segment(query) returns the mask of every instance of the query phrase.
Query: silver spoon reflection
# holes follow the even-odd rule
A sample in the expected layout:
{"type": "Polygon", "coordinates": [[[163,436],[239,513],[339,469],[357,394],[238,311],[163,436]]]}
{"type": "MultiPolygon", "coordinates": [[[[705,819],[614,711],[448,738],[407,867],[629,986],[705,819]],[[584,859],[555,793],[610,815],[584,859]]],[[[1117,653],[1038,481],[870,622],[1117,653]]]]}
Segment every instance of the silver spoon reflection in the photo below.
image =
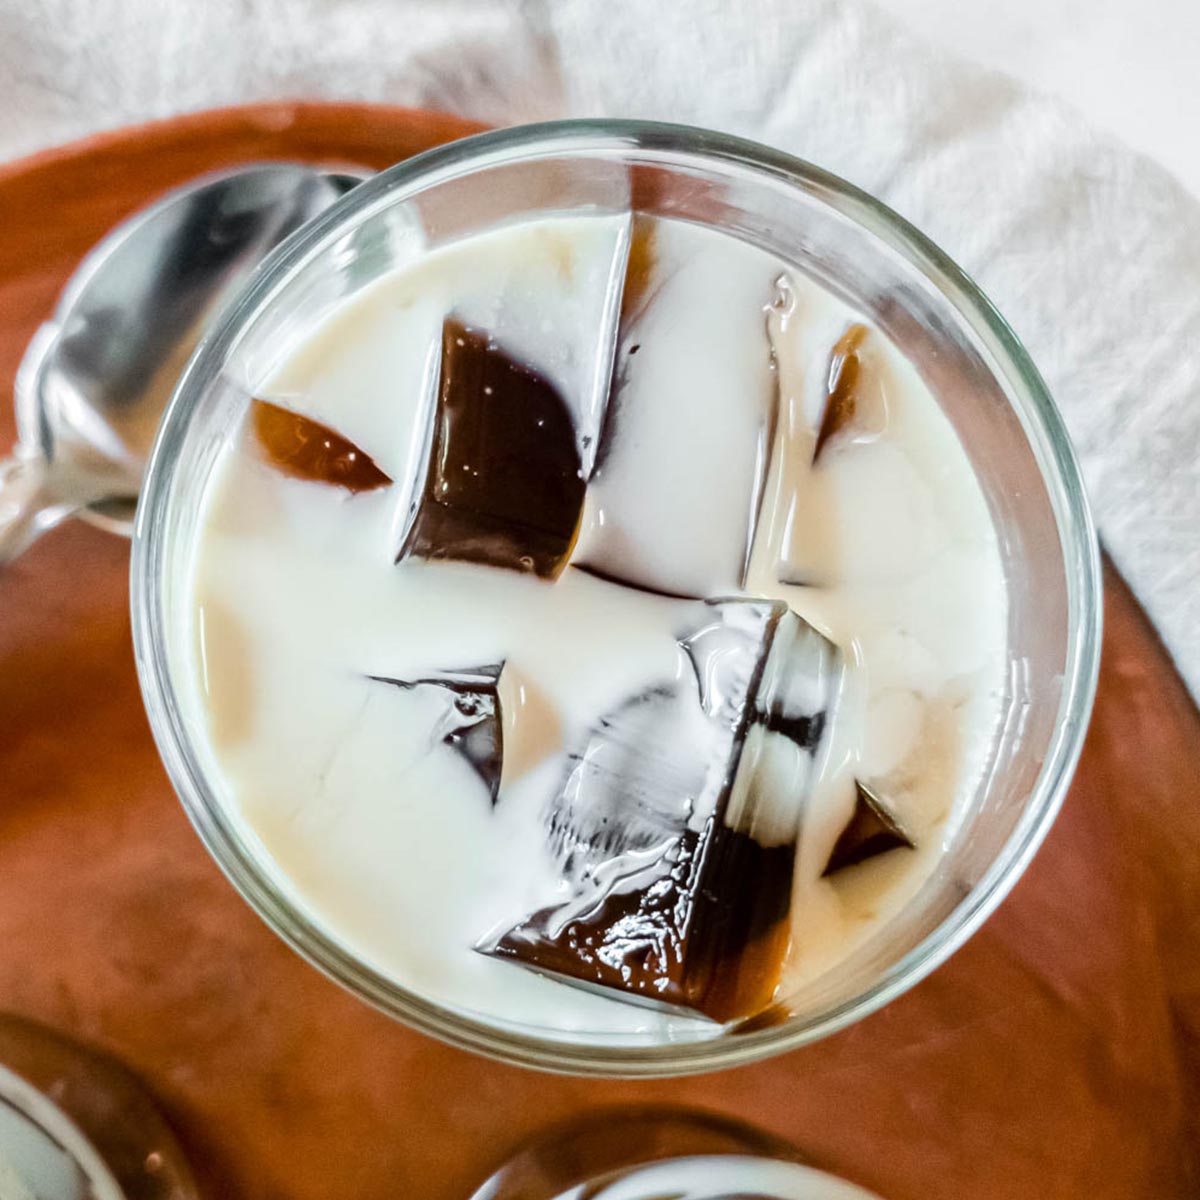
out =
{"type": "Polygon", "coordinates": [[[119,225],[88,254],[63,290],[53,317],[36,333],[19,367],[15,391],[18,440],[10,458],[0,461],[0,564],[16,556],[41,534],[75,513],[116,532],[129,534],[144,466],[167,400],[200,337],[257,264],[275,246],[345,194],[367,174],[282,163],[258,163],[204,176],[179,188],[119,225]]]}

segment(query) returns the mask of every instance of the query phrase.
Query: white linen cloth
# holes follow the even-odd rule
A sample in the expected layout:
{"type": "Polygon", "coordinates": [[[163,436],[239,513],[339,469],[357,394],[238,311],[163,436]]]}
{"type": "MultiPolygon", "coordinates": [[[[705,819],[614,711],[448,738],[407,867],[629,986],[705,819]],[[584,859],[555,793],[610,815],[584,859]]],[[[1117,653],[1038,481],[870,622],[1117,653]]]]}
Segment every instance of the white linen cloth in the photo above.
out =
{"type": "Polygon", "coordinates": [[[1061,407],[1080,454],[1104,543],[1154,620],[1195,696],[1200,690],[1200,204],[1161,167],[1095,131],[1068,107],[920,41],[860,0],[87,0],[0,0],[0,157],[9,157],[92,130],[198,108],[264,98],[356,98],[443,108],[498,124],[571,115],[641,116],[699,124],[741,133],[810,159],[879,196],[931,236],[979,281],[1026,343],[1061,407]]]}

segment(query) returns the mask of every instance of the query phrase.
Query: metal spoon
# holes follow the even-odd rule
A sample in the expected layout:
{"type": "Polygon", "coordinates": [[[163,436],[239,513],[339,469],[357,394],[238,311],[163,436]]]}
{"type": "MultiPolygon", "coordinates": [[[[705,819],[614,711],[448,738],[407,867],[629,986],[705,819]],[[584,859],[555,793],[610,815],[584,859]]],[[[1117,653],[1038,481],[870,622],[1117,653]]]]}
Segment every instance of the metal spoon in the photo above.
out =
{"type": "Polygon", "coordinates": [[[119,225],[88,254],[63,290],[53,317],[35,334],[16,375],[15,400],[18,440],[10,459],[0,461],[0,564],[17,555],[41,534],[74,513],[115,532],[129,534],[144,465],[165,405],[198,339],[265,253],[354,187],[368,172],[332,171],[296,164],[260,163],[204,176],[178,189],[119,225]]]}

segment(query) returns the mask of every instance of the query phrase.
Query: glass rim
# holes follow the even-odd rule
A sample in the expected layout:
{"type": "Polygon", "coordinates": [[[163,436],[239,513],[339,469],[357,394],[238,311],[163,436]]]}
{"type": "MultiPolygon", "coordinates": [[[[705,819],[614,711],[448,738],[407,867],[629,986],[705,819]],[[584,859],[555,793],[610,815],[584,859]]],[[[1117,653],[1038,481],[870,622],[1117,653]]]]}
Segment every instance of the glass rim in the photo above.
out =
{"type": "Polygon", "coordinates": [[[151,454],[137,511],[131,559],[131,611],[136,665],[152,733],[176,793],[211,856],[257,914],[302,957],[364,1000],[421,1032],[517,1065],[571,1074],[637,1077],[692,1074],[747,1064],[804,1045],[843,1029],[913,987],[963,944],[1005,898],[1042,842],[1058,812],[1082,750],[1098,679],[1102,618],[1099,550],[1082,475],[1061,417],[1033,361],[1008,324],[974,281],[924,234],[878,199],[822,168],[747,139],[695,127],[636,120],[568,119],[471,135],[410,157],[361,184],[274,250],[199,345],[177,384],[151,454]],[[1062,693],[1052,739],[1033,790],[1012,832],[986,871],[944,919],[857,996],[819,1014],[748,1033],[678,1044],[603,1046],[527,1036],[451,1011],[410,991],[347,952],[286,898],[251,857],[213,797],[173,697],[164,631],[163,531],[190,413],[251,322],[300,268],[346,228],[379,208],[402,202],[434,184],[483,167],[556,155],[622,151],[647,151],[735,167],[801,188],[895,250],[946,298],[985,346],[1016,395],[1018,415],[1046,488],[1058,536],[1067,591],[1067,647],[1062,693]]]}

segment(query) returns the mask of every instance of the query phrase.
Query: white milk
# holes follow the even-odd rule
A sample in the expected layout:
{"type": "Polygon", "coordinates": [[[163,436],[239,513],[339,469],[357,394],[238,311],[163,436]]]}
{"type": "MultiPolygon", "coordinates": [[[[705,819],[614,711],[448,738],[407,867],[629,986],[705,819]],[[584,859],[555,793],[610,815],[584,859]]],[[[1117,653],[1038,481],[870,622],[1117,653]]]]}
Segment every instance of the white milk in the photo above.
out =
{"type": "MultiPolygon", "coordinates": [[[[397,486],[363,494],[285,477],[261,459],[250,432],[230,441],[208,487],[193,571],[197,684],[228,809],[256,839],[279,884],[325,932],[379,971],[426,998],[490,1020],[569,1034],[618,1035],[632,1041],[711,1036],[719,1027],[582,991],[473,951],[487,930],[563,896],[545,847],[541,815],[572,741],[648,679],[680,672],[674,600],[619,587],[569,567],[554,584],[510,571],[456,563],[393,562],[422,446],[418,418],[436,374],[442,317],[453,309],[554,382],[569,401],[589,465],[613,353],[615,302],[628,243],[627,219],[590,216],[515,226],[446,247],[359,293],[294,350],[257,393],[330,425],[370,454],[397,486]],[[506,773],[498,805],[462,758],[428,744],[428,696],[371,682],[368,675],[402,678],[506,660],[519,665],[518,705],[506,713],[507,741],[525,769],[506,773]]],[[[647,512],[638,551],[727,595],[725,570],[736,552],[750,594],[782,599],[844,649],[848,675],[834,726],[834,752],[807,809],[797,868],[788,987],[810,980],[851,952],[908,900],[937,863],[983,768],[1000,711],[1007,601],[995,533],[976,479],[950,426],[910,364],[874,330],[863,349],[873,395],[863,432],[829,444],[810,465],[831,346],[857,315],[794,272],[770,313],[755,298],[786,270],[763,254],[706,230],[667,222],[659,228],[658,254],[670,277],[644,330],[645,378],[687,380],[689,432],[663,458],[679,487],[613,470],[589,496],[577,555],[603,537],[603,512],[647,512]],[[874,780],[919,844],[822,879],[830,850],[853,807],[853,777],[874,780]],[[756,433],[731,401],[732,371],[769,324],[780,399],[773,446],[761,445],[757,463],[722,469],[721,442],[751,446],[756,433]],[[692,438],[702,473],[696,506],[670,504],[694,483],[680,450],[692,438]],[[780,574],[820,586],[780,584],[780,574]],[[746,527],[759,510],[751,549],[746,527]]]]}

